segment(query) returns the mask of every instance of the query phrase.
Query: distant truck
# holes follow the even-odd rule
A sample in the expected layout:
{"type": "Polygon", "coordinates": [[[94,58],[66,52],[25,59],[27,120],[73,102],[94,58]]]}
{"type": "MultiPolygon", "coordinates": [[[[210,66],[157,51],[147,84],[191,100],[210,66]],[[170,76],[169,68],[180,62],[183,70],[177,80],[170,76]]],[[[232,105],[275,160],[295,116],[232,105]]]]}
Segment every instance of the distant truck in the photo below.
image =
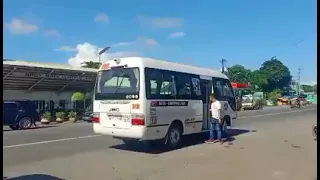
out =
{"type": "Polygon", "coordinates": [[[252,109],[262,109],[263,105],[262,107],[263,92],[253,92],[249,83],[244,83],[234,82],[233,81],[232,86],[234,89],[236,97],[237,105],[237,111],[252,109]]]}
{"type": "Polygon", "coordinates": [[[258,98],[252,94],[246,94],[248,95],[243,95],[242,98],[242,110],[246,110],[250,109],[253,110],[262,109],[263,107],[262,103],[262,99],[258,98]]]}

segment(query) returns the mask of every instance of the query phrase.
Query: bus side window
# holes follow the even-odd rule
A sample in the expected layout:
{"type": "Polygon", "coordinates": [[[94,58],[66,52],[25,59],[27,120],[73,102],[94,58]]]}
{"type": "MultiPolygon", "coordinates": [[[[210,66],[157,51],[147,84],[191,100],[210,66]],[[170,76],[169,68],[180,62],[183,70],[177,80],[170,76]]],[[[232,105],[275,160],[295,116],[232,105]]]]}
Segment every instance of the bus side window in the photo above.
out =
{"type": "Polygon", "coordinates": [[[191,99],[191,79],[189,75],[181,73],[175,73],[177,74],[176,77],[177,92],[179,100],[180,99],[191,99]]]}
{"type": "Polygon", "coordinates": [[[174,79],[174,76],[169,73],[168,73],[164,71],[162,71],[162,83],[161,87],[160,94],[166,95],[170,95],[166,98],[170,98],[171,99],[176,96],[176,89],[175,89],[176,87],[174,79]]]}
{"type": "Polygon", "coordinates": [[[225,88],[226,86],[225,90],[227,93],[226,92],[227,97],[227,101],[228,101],[233,111],[236,111],[237,106],[236,104],[235,95],[231,84],[229,80],[226,79],[225,82],[225,88]]]}
{"type": "Polygon", "coordinates": [[[150,93],[151,95],[156,94],[157,94],[157,81],[155,80],[150,80],[150,84],[149,89],[150,87],[150,93]]]}
{"type": "Polygon", "coordinates": [[[235,111],[236,109],[236,103],[234,94],[231,83],[230,82],[228,79],[216,78],[214,78],[214,91],[217,95],[217,99],[220,101],[227,101],[231,108],[235,111]]]}
{"type": "Polygon", "coordinates": [[[174,77],[169,71],[160,70],[151,68],[145,68],[145,73],[146,79],[145,77],[146,83],[145,81],[146,87],[146,91],[147,99],[175,99],[176,95],[176,93],[174,77]]]}
{"type": "Polygon", "coordinates": [[[192,78],[192,84],[193,90],[192,97],[193,95],[192,99],[199,99],[198,97],[202,98],[201,97],[201,93],[200,80],[199,78],[192,78]]]}
{"type": "Polygon", "coordinates": [[[213,90],[216,96],[219,101],[225,101],[226,99],[223,91],[223,87],[222,84],[224,79],[220,78],[213,78],[213,90]]]}
{"type": "Polygon", "coordinates": [[[231,84],[228,80],[225,79],[223,82],[222,86],[223,90],[224,96],[232,98],[234,98],[234,94],[231,84]]]}
{"type": "Polygon", "coordinates": [[[162,84],[160,90],[160,94],[169,95],[175,95],[173,86],[173,82],[168,81],[164,80],[163,79],[162,84]]]}

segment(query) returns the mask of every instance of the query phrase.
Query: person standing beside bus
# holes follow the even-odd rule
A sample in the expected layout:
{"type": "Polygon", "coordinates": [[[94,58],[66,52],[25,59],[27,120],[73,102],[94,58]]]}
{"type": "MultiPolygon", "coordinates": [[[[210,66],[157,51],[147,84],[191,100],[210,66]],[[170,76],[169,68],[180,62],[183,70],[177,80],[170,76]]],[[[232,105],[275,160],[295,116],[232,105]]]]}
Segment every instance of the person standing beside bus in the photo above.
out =
{"type": "Polygon", "coordinates": [[[210,110],[211,114],[210,125],[210,136],[206,143],[211,143],[222,142],[221,135],[222,134],[221,129],[221,125],[220,127],[221,121],[220,115],[221,113],[221,104],[216,98],[215,94],[211,94],[210,96],[211,106],[210,110]]]}

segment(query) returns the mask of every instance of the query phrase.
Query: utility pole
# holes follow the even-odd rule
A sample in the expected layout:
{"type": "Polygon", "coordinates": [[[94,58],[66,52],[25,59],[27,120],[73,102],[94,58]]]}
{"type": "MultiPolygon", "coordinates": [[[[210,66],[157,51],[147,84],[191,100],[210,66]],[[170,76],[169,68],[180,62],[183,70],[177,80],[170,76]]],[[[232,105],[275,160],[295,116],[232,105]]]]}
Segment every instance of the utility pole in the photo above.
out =
{"type": "Polygon", "coordinates": [[[227,61],[227,60],[223,58],[220,60],[222,69],[221,72],[224,73],[225,71],[225,64],[227,61]]]}
{"type": "Polygon", "coordinates": [[[300,76],[302,68],[299,68],[298,71],[297,84],[298,84],[297,89],[297,94],[300,95],[300,76]]]}

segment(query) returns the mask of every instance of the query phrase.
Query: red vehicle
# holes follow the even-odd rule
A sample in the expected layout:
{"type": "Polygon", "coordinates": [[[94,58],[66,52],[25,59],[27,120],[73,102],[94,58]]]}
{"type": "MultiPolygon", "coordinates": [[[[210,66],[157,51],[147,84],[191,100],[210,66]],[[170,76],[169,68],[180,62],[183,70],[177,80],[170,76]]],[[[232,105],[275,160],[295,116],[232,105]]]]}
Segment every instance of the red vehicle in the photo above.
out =
{"type": "Polygon", "coordinates": [[[234,88],[234,90],[236,97],[237,111],[240,111],[242,108],[242,100],[243,102],[242,98],[243,92],[242,90],[248,89],[250,88],[250,84],[249,83],[233,82],[231,83],[233,90],[234,88]]]}
{"type": "Polygon", "coordinates": [[[245,83],[235,82],[230,83],[232,84],[233,89],[243,89],[250,88],[251,87],[249,83],[245,83]]]}

